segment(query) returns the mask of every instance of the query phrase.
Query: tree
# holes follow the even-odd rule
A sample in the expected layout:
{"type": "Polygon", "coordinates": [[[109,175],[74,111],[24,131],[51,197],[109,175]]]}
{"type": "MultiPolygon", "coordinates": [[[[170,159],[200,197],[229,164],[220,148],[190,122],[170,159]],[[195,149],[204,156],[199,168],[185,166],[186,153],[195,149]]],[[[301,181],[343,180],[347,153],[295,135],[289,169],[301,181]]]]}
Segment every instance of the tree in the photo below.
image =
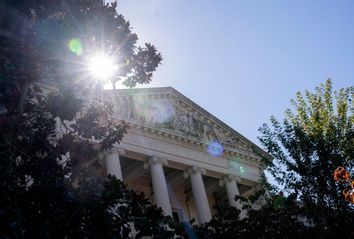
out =
{"type": "Polygon", "coordinates": [[[136,238],[151,236],[158,238],[171,238],[175,232],[169,227],[170,218],[165,218],[160,209],[150,203],[143,195],[127,189],[126,185],[113,177],[103,177],[101,155],[118,143],[127,132],[127,125],[123,122],[117,122],[111,119],[112,105],[103,101],[97,91],[102,85],[86,68],[88,59],[98,52],[107,54],[119,68],[110,79],[114,83],[119,80],[130,86],[149,83],[156,68],[161,62],[161,56],[150,43],[141,48],[136,45],[137,37],[131,30],[128,22],[116,12],[117,3],[105,4],[99,0],[21,0],[2,0],[0,4],[0,130],[0,238],[126,238],[136,232],[136,238]]]}
{"type": "Polygon", "coordinates": [[[275,159],[262,158],[263,167],[273,176],[277,185],[264,182],[264,186],[270,193],[260,191],[246,199],[237,195],[234,199],[244,201],[244,209],[248,209],[248,217],[238,221],[238,211],[221,205],[216,205],[217,213],[209,223],[194,227],[195,233],[199,238],[328,238],[353,237],[354,209],[353,204],[343,198],[343,188],[347,194],[349,187],[349,174],[353,172],[354,145],[353,138],[354,130],[353,126],[354,120],[352,99],[354,91],[353,86],[333,93],[331,81],[327,80],[326,84],[317,87],[315,93],[305,92],[305,98],[301,93],[297,93],[297,100],[292,102],[294,106],[294,110],[287,110],[285,119],[282,124],[272,116],[271,121],[272,127],[265,124],[260,129],[261,134],[260,141],[266,149],[275,159]],[[262,202],[259,208],[252,206],[256,201],[262,202]],[[278,190],[280,185],[284,188],[285,194],[278,190]],[[336,169],[336,182],[333,178],[333,173],[336,169]]]}
{"type": "Polygon", "coordinates": [[[278,184],[283,186],[287,193],[293,193],[305,208],[304,216],[312,222],[316,231],[323,237],[345,235],[351,235],[354,215],[353,205],[343,199],[342,190],[349,185],[344,185],[333,180],[333,173],[337,167],[343,166],[353,173],[354,159],[354,119],[352,98],[354,93],[354,87],[345,88],[333,93],[331,80],[327,80],[325,84],[318,87],[314,93],[306,91],[304,97],[299,91],[296,96],[296,101],[292,101],[294,108],[293,110],[288,109],[282,124],[272,116],[271,120],[272,128],[265,124],[260,130],[261,134],[260,141],[269,153],[275,158],[271,161],[263,159],[266,168],[278,184]]]}
{"type": "Polygon", "coordinates": [[[243,209],[247,211],[247,217],[239,220],[240,210],[221,203],[215,205],[216,212],[211,221],[202,225],[194,226],[194,233],[199,238],[238,238],[242,239],[253,238],[314,238],[318,235],[312,230],[304,224],[304,217],[303,208],[299,206],[294,199],[294,194],[286,198],[282,193],[268,197],[264,197],[264,189],[247,198],[240,196],[236,196],[234,200],[242,200],[244,205],[243,209]],[[250,206],[262,199],[262,205],[260,208],[250,206]]]}
{"type": "Polygon", "coordinates": [[[218,202],[213,206],[216,212],[213,216],[210,222],[205,223],[201,225],[194,225],[193,229],[193,233],[194,237],[189,238],[242,238],[243,233],[241,229],[242,228],[241,221],[239,217],[240,210],[229,206],[223,202],[218,202]]]}

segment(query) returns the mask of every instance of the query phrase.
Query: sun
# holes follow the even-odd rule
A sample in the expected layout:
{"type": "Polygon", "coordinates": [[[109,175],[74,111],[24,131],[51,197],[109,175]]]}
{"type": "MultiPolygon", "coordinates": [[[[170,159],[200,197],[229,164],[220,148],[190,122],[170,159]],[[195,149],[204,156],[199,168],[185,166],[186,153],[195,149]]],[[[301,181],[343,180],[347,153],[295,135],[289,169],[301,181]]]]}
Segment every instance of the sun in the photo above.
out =
{"type": "Polygon", "coordinates": [[[118,66],[117,66],[112,58],[108,56],[103,54],[98,54],[100,55],[95,55],[89,59],[88,68],[89,71],[92,76],[98,79],[102,80],[106,80],[114,76],[118,69],[118,66]]]}

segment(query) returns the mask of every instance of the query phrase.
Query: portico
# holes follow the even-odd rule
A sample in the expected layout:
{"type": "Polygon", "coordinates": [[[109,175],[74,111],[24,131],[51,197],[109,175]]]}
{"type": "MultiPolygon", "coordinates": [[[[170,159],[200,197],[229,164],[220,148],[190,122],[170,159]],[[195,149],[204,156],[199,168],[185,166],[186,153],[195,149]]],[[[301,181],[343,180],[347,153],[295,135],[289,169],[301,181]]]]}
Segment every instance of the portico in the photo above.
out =
{"type": "Polygon", "coordinates": [[[240,208],[241,204],[234,200],[234,196],[239,194],[246,196],[252,193],[259,180],[259,165],[260,155],[269,156],[254,144],[182,95],[172,88],[152,88],[148,89],[124,90],[114,90],[105,92],[106,96],[115,106],[115,113],[114,117],[118,120],[124,119],[130,128],[120,145],[105,154],[107,174],[111,174],[127,183],[132,189],[141,191],[155,203],[162,208],[165,214],[173,216],[179,220],[188,220],[194,217],[198,223],[208,222],[213,212],[212,207],[215,203],[221,200],[228,200],[230,206],[240,208]],[[211,145],[217,149],[212,151],[211,145]]]}

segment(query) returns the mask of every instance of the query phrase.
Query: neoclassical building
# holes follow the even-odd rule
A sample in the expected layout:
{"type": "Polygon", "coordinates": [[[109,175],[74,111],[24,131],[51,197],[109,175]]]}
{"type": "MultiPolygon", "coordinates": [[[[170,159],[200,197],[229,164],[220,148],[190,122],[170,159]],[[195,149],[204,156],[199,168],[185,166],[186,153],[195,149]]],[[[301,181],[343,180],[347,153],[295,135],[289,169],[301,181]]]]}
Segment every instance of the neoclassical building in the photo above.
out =
{"type": "Polygon", "coordinates": [[[124,181],[132,189],[142,191],[167,214],[180,221],[195,218],[197,223],[201,223],[209,221],[213,212],[212,206],[219,201],[227,200],[231,206],[240,207],[239,203],[233,199],[235,195],[242,195],[247,196],[253,193],[259,184],[260,170],[260,157],[271,157],[256,145],[203,109],[174,89],[169,87],[161,88],[105,90],[103,96],[114,104],[114,117],[118,120],[124,119],[130,127],[127,134],[119,145],[105,155],[107,174],[111,174],[124,181]]]}

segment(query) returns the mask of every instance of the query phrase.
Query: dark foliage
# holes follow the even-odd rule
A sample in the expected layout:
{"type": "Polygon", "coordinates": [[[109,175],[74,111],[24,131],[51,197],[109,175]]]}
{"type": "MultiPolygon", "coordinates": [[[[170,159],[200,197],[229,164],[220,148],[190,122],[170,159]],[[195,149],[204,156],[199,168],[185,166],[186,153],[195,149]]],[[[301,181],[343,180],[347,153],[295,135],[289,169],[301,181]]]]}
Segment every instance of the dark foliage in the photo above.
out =
{"type": "Polygon", "coordinates": [[[136,233],[135,237],[152,236],[156,238],[171,238],[175,232],[169,226],[171,218],[164,218],[161,210],[149,202],[143,195],[127,189],[126,185],[112,177],[105,178],[103,162],[101,155],[115,144],[120,142],[127,130],[126,122],[118,122],[111,119],[112,106],[98,97],[100,84],[93,77],[85,72],[85,59],[97,50],[107,52],[119,67],[119,71],[111,78],[112,82],[124,81],[126,85],[133,86],[150,82],[153,72],[160,63],[162,57],[150,43],[142,47],[136,46],[137,36],[131,32],[129,23],[116,12],[116,4],[106,5],[100,0],[5,0],[0,2],[0,196],[0,238],[126,238],[136,233]],[[76,39],[75,46],[67,46],[72,39],[76,39]]]}

